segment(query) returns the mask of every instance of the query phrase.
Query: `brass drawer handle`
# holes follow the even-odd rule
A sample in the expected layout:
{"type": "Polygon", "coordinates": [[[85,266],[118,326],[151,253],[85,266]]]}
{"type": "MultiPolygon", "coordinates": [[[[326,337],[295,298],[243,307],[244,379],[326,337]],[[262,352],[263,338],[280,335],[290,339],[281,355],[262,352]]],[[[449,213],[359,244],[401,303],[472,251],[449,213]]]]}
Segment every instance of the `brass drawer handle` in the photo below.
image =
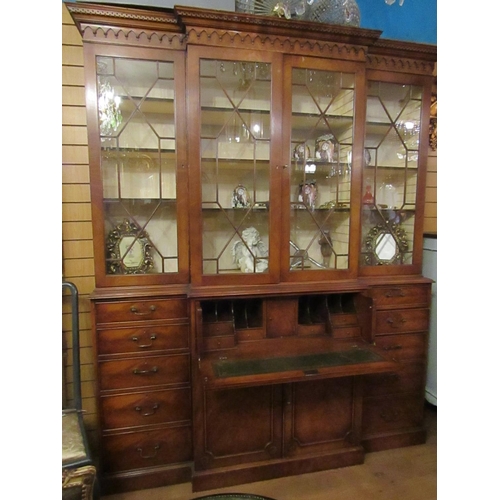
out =
{"type": "Polygon", "coordinates": [[[394,288],[386,292],[385,296],[387,297],[385,298],[400,297],[405,297],[405,292],[400,288],[394,288]]]}
{"type": "Polygon", "coordinates": [[[383,348],[384,351],[398,350],[403,348],[403,346],[401,345],[391,345],[393,346],[388,346],[383,348]]]}
{"type": "Polygon", "coordinates": [[[152,369],[148,369],[144,370],[135,369],[133,370],[133,374],[140,375],[144,375],[153,374],[158,372],[158,369],[155,365],[152,369]]]}
{"type": "Polygon", "coordinates": [[[143,409],[141,406],[137,406],[136,405],[135,410],[140,413],[140,415],[145,417],[150,416],[155,414],[157,409],[159,408],[159,404],[157,403],[156,403],[151,407],[151,411],[143,411],[143,409]]]}
{"type": "Polygon", "coordinates": [[[391,327],[396,328],[405,323],[406,321],[407,320],[402,317],[398,317],[394,319],[393,318],[389,318],[387,319],[387,323],[391,325],[391,327]]]}
{"type": "MultiPolygon", "coordinates": [[[[141,349],[152,347],[154,339],[155,340],[157,339],[156,334],[151,334],[149,338],[151,341],[150,343],[146,344],[138,344],[137,347],[141,349]]],[[[139,338],[137,336],[133,336],[131,339],[132,341],[137,342],[139,341],[139,338]]]]}
{"type": "Polygon", "coordinates": [[[143,312],[139,312],[138,308],[134,306],[130,307],[130,312],[131,312],[137,316],[144,316],[152,314],[156,309],[156,307],[155,305],[151,305],[147,311],[143,312]]]}
{"type": "Polygon", "coordinates": [[[146,455],[143,454],[143,449],[140,447],[137,448],[137,452],[138,452],[141,458],[146,459],[150,459],[155,457],[160,447],[160,444],[156,444],[153,449],[153,450],[152,454],[146,455]]]}

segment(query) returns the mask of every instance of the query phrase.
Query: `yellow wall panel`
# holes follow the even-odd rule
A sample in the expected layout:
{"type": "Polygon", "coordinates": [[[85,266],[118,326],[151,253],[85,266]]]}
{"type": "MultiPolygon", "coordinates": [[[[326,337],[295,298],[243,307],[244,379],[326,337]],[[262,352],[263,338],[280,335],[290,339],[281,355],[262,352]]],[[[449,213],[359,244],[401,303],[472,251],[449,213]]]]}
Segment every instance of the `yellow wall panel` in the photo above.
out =
{"type": "Polygon", "coordinates": [[[67,66],[62,68],[62,85],[71,85],[75,86],[80,85],[84,86],[84,69],[81,67],[73,67],[67,66]]]}
{"type": "Polygon", "coordinates": [[[63,184],[77,184],[79,183],[88,185],[90,181],[89,169],[89,165],[63,165],[62,174],[62,180],[63,184]]]}
{"type": "Polygon", "coordinates": [[[63,205],[62,214],[64,222],[75,221],[91,221],[91,207],[90,203],[65,203],[63,205]]]}
{"type": "Polygon", "coordinates": [[[65,276],[69,279],[75,276],[94,276],[94,266],[93,259],[67,259],[65,262],[65,268],[64,266],[65,276]]]}
{"type": "Polygon", "coordinates": [[[85,106],[85,88],[78,86],[62,86],[62,105],[74,105],[85,106]]]}
{"type": "Polygon", "coordinates": [[[70,106],[62,106],[62,125],[87,125],[86,108],[82,107],[70,106]]]}
{"type": "Polygon", "coordinates": [[[62,187],[62,202],[91,202],[90,190],[90,186],[82,184],[64,184],[62,187]]]}
{"type": "Polygon", "coordinates": [[[69,144],[88,145],[87,132],[87,128],[83,126],[62,126],[62,140],[64,144],[69,144]]]}
{"type": "Polygon", "coordinates": [[[62,162],[65,164],[89,164],[88,146],[84,146],[66,145],[63,144],[62,149],[62,162]]]}
{"type": "Polygon", "coordinates": [[[83,66],[84,62],[83,47],[68,45],[63,44],[62,49],[62,65],[79,66],[83,66]]]}
{"type": "Polygon", "coordinates": [[[92,226],[91,222],[62,222],[62,230],[63,240],[89,239],[92,239],[92,226]]]}
{"type": "Polygon", "coordinates": [[[82,258],[89,257],[93,258],[93,242],[90,240],[81,240],[77,241],[63,241],[63,259],[82,258]]]}

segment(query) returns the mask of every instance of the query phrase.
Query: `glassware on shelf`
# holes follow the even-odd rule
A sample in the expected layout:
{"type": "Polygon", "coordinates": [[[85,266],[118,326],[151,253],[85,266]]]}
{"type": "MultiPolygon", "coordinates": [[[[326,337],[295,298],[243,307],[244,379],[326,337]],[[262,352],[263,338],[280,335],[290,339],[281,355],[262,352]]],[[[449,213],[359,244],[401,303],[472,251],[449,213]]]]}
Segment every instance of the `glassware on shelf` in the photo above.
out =
{"type": "Polygon", "coordinates": [[[396,189],[391,180],[389,179],[381,183],[377,191],[377,204],[380,208],[387,209],[392,209],[396,208],[396,189]]]}
{"type": "Polygon", "coordinates": [[[371,185],[367,185],[365,189],[365,192],[362,198],[363,205],[364,204],[372,204],[374,203],[374,199],[371,185]]]}

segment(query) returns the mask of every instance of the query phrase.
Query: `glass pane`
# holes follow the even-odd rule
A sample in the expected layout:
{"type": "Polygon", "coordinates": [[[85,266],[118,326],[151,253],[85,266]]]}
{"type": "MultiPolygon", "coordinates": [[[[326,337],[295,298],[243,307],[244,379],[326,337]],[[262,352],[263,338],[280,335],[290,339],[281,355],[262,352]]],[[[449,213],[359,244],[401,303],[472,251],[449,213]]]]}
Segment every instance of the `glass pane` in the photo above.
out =
{"type": "Polygon", "coordinates": [[[363,188],[362,265],[385,265],[412,264],[413,241],[415,218],[419,137],[421,125],[422,88],[418,86],[378,82],[370,82],[368,91],[364,165],[363,174],[363,188]]]}
{"type": "Polygon", "coordinates": [[[290,267],[291,271],[331,269],[347,269],[349,264],[350,201],[353,133],[354,98],[354,74],[294,68],[292,73],[291,162],[290,217],[290,267]]]}
{"type": "Polygon", "coordinates": [[[101,166],[103,183],[107,272],[111,274],[152,273],[170,273],[178,271],[176,189],[176,145],[174,99],[174,63],[166,62],[106,57],[97,57],[98,102],[101,143],[101,166]]]}
{"type": "Polygon", "coordinates": [[[268,272],[269,245],[270,135],[270,109],[271,85],[269,64],[253,62],[205,60],[200,61],[202,215],[203,219],[203,274],[268,272]]]}

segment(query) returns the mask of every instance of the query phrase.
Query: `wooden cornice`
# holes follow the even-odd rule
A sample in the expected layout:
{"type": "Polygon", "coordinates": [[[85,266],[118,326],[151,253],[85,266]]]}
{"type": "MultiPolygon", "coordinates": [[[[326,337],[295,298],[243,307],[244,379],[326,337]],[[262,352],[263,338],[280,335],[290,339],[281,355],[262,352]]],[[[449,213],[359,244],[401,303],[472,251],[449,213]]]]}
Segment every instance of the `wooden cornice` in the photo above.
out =
{"type": "Polygon", "coordinates": [[[437,46],[409,42],[381,39],[381,31],[317,22],[291,20],[275,17],[183,6],[176,6],[172,8],[119,6],[115,4],[68,2],[66,5],[85,41],[109,43],[122,43],[182,49],[188,44],[198,44],[231,47],[253,48],[261,50],[271,50],[283,52],[362,61],[367,61],[369,68],[423,74],[432,73],[437,56],[437,46]]]}

